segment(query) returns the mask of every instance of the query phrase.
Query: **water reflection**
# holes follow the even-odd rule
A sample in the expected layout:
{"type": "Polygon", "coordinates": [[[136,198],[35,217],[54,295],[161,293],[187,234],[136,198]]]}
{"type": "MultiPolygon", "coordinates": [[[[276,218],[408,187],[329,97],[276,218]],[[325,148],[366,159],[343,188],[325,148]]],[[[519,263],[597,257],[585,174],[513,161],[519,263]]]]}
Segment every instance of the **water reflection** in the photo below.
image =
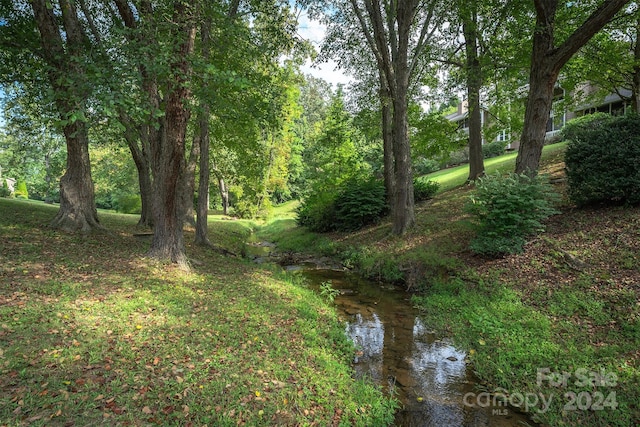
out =
{"type": "Polygon", "coordinates": [[[447,340],[438,339],[421,320],[407,299],[406,294],[363,281],[357,277],[339,271],[323,270],[308,270],[303,273],[317,285],[330,279],[333,288],[344,291],[334,300],[346,323],[346,332],[359,349],[353,362],[357,375],[370,377],[387,391],[395,394],[404,406],[396,418],[396,425],[407,426],[462,426],[466,427],[487,426],[525,426],[528,418],[511,410],[493,413],[491,408],[473,408],[463,404],[463,395],[474,391],[473,378],[465,362],[466,353],[452,346],[447,340]]]}

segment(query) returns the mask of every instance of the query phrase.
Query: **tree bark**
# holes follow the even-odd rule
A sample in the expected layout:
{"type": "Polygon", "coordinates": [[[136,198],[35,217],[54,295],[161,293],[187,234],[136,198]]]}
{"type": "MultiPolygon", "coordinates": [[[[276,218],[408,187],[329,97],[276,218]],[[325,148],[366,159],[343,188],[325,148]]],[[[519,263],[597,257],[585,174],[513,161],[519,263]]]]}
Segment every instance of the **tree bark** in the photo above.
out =
{"type": "Polygon", "coordinates": [[[631,103],[632,109],[636,114],[640,113],[640,12],[636,12],[635,31],[635,35],[636,37],[634,47],[633,45],[634,62],[632,80],[632,101],[631,103]]]}
{"type": "Polygon", "coordinates": [[[49,66],[48,77],[54,93],[56,107],[61,120],[67,148],[67,169],[60,182],[60,209],[51,223],[52,227],[71,232],[88,232],[100,227],[95,204],[94,188],[92,183],[88,145],[88,128],[85,117],[86,105],[88,94],[86,90],[85,73],[81,59],[86,45],[86,39],[74,5],[66,0],[60,0],[66,47],[57,24],[57,19],[45,0],[32,0],[31,4],[43,47],[42,56],[49,66]]]}
{"type": "Polygon", "coordinates": [[[380,88],[381,117],[383,145],[383,171],[386,199],[389,205],[392,207],[395,193],[395,177],[393,147],[393,120],[392,101],[388,85],[383,73],[379,71],[380,88]]]}
{"type": "Polygon", "coordinates": [[[393,43],[398,49],[392,49],[393,68],[395,80],[392,85],[393,103],[393,121],[395,176],[395,201],[392,213],[393,219],[393,234],[404,235],[415,223],[415,219],[411,154],[409,139],[408,120],[408,96],[410,75],[408,58],[410,33],[415,15],[416,4],[412,1],[397,2],[396,20],[397,24],[397,42],[393,43]]]}
{"type": "Polygon", "coordinates": [[[467,93],[469,116],[469,172],[468,181],[474,181],[478,178],[484,175],[484,162],[482,150],[482,113],[480,101],[480,92],[482,85],[482,71],[480,62],[478,57],[477,4],[475,0],[463,6],[462,14],[463,32],[465,40],[466,62],[467,93]],[[467,11],[465,8],[471,8],[467,11]]]}
{"type": "Polygon", "coordinates": [[[202,107],[199,119],[199,129],[200,135],[199,139],[200,149],[199,178],[195,241],[196,244],[206,245],[210,244],[208,237],[208,220],[209,198],[210,174],[209,155],[210,151],[209,124],[209,107],[205,103],[202,107]]]}
{"type": "Polygon", "coordinates": [[[165,114],[161,136],[158,140],[151,141],[151,162],[154,179],[154,234],[149,253],[151,257],[166,260],[186,266],[186,257],[184,247],[183,225],[184,211],[180,196],[183,190],[185,159],[185,141],[190,112],[186,104],[191,95],[187,82],[191,69],[188,59],[194,48],[195,29],[186,3],[176,2],[174,8],[175,40],[182,40],[173,56],[176,60],[171,66],[173,77],[168,84],[166,99],[165,114]]]}
{"type": "Polygon", "coordinates": [[[120,123],[125,127],[124,136],[137,169],[139,186],[141,201],[141,214],[138,223],[139,226],[152,227],[153,223],[152,206],[153,202],[152,195],[152,182],[149,157],[149,142],[144,133],[140,130],[135,128],[133,124],[124,111],[120,111],[120,123]]]}
{"type": "Polygon", "coordinates": [[[183,190],[181,194],[181,202],[183,206],[184,216],[184,223],[193,227],[196,226],[195,212],[194,207],[195,185],[196,180],[195,179],[196,166],[200,155],[200,135],[197,135],[197,129],[194,135],[192,145],[189,157],[185,165],[184,176],[183,190]]]}
{"type": "Polygon", "coordinates": [[[554,29],[558,0],[535,0],[536,16],[536,25],[533,37],[533,44],[530,73],[529,94],[526,104],[524,125],[518,155],[516,161],[516,173],[526,173],[530,175],[535,175],[538,169],[546,133],[546,126],[552,106],[554,87],[561,69],[572,56],[612,19],[615,15],[629,0],[606,0],[589,17],[581,26],[577,29],[557,48],[554,44],[554,29]]]}

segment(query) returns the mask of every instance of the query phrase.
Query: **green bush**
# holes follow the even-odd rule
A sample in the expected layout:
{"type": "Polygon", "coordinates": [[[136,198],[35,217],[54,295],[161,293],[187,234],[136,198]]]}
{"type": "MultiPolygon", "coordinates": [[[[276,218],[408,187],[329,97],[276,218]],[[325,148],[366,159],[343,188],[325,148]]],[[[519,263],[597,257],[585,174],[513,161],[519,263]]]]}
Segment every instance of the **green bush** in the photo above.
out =
{"type": "Polygon", "coordinates": [[[482,152],[485,159],[499,156],[505,153],[506,141],[495,141],[493,142],[482,145],[482,152]]]}
{"type": "Polygon", "coordinates": [[[116,196],[114,201],[113,206],[118,212],[129,214],[140,214],[142,209],[142,204],[141,199],[139,195],[124,194],[122,195],[116,196]]]}
{"type": "Polygon", "coordinates": [[[413,183],[414,191],[414,198],[415,202],[418,202],[428,200],[434,197],[440,187],[439,183],[435,181],[419,179],[414,179],[413,183]]]}
{"type": "Polygon", "coordinates": [[[440,161],[433,159],[428,159],[423,157],[419,157],[413,164],[414,171],[418,176],[425,175],[430,173],[435,172],[441,169],[440,161]]]}
{"type": "Polygon", "coordinates": [[[26,182],[22,180],[21,180],[17,182],[15,189],[14,194],[16,198],[24,199],[28,199],[29,195],[26,182]]]}
{"type": "Polygon", "coordinates": [[[477,180],[475,191],[466,207],[467,211],[473,215],[479,231],[471,244],[471,249],[477,253],[490,256],[501,256],[507,254],[521,252],[526,241],[525,238],[544,230],[543,220],[556,212],[552,205],[559,198],[545,177],[538,176],[534,178],[513,173],[508,175],[490,175],[477,180]]]}
{"type": "Polygon", "coordinates": [[[378,220],[386,213],[387,209],[384,184],[378,180],[374,180],[362,181],[355,179],[349,181],[344,184],[335,201],[336,219],[336,229],[343,231],[351,231],[359,229],[378,220]]]}
{"type": "Polygon", "coordinates": [[[6,179],[2,179],[1,182],[2,180],[0,187],[0,197],[9,197],[11,196],[11,192],[9,189],[6,179]]]}
{"type": "Polygon", "coordinates": [[[326,232],[335,230],[335,195],[323,192],[321,193],[315,193],[306,198],[297,209],[297,223],[302,226],[306,227],[310,230],[316,232],[326,232]]]}
{"type": "Polygon", "coordinates": [[[319,232],[338,231],[351,231],[359,229],[380,219],[387,211],[384,186],[381,181],[375,180],[352,179],[344,183],[338,190],[335,195],[327,192],[313,194],[300,205],[297,212],[297,221],[299,225],[306,226],[312,231],[319,232]]]}
{"type": "Polygon", "coordinates": [[[634,204],[640,202],[640,116],[630,115],[622,117],[615,117],[604,114],[595,114],[577,119],[567,124],[563,131],[564,138],[569,141],[565,156],[565,160],[568,182],[568,193],[571,200],[579,206],[600,202],[624,202],[634,204]]]}

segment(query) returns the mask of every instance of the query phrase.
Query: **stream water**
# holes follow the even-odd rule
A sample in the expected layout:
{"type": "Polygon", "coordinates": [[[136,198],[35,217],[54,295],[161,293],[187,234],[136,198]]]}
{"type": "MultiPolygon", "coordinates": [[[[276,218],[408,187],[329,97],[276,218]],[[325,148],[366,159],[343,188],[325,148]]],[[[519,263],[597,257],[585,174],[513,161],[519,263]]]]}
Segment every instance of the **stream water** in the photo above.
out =
{"type": "MultiPolygon", "coordinates": [[[[355,374],[360,377],[368,377],[398,398],[402,406],[396,415],[396,426],[446,427],[505,427],[533,425],[527,417],[511,408],[492,405],[482,398],[472,373],[467,365],[465,352],[455,348],[448,340],[437,336],[421,321],[417,311],[409,302],[409,295],[392,286],[382,286],[341,270],[309,264],[305,267],[300,265],[284,267],[290,270],[298,270],[307,278],[310,287],[319,291],[322,283],[330,282],[333,289],[341,291],[334,301],[341,317],[344,321],[346,333],[356,345],[357,351],[354,361],[355,374]]],[[[263,254],[269,251],[269,245],[259,245],[263,254]]]]}

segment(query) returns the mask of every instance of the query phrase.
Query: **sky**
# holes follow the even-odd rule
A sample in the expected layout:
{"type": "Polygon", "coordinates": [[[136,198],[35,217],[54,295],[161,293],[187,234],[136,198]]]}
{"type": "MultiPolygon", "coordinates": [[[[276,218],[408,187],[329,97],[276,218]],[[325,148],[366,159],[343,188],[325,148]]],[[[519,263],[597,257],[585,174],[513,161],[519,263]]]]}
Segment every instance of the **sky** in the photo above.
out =
{"type": "MultiPolygon", "coordinates": [[[[308,61],[301,67],[301,71],[305,74],[309,74],[315,77],[323,79],[332,84],[334,88],[339,84],[348,84],[352,79],[344,74],[344,73],[337,69],[337,65],[334,61],[330,61],[321,63],[314,63],[310,60],[306,60],[308,61]]],[[[300,14],[299,21],[298,32],[300,36],[312,43],[316,50],[319,50],[326,30],[326,27],[316,20],[311,20],[305,10],[300,14]]]]}

